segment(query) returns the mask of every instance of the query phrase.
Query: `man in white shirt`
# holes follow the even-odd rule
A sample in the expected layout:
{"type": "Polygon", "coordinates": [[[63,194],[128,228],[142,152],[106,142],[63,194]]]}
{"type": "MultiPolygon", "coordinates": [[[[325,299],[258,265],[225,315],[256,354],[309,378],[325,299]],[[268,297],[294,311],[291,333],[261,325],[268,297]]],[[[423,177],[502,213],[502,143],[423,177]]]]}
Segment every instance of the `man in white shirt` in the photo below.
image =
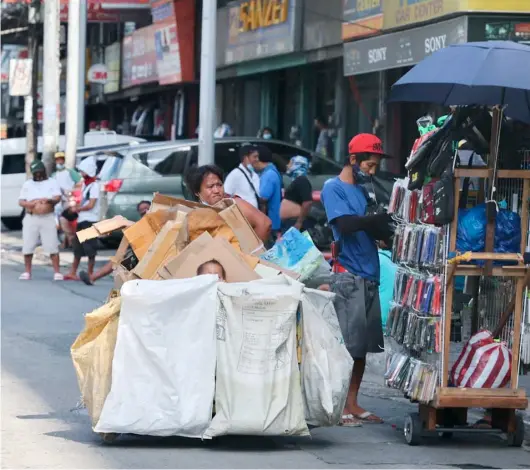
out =
{"type": "MultiPolygon", "coordinates": [[[[96,160],[92,157],[88,157],[79,164],[78,170],[84,180],[81,203],[74,210],[78,213],[77,224],[77,232],[88,228],[99,221],[100,203],[100,190],[99,183],[96,178],[97,170],[96,160]]],[[[77,237],[74,237],[73,243],[74,259],[70,272],[65,276],[65,280],[79,280],[77,272],[82,256],[88,257],[88,273],[90,277],[93,274],[97,252],[98,243],[97,239],[93,239],[80,243],[77,237]]]]}
{"type": "Polygon", "coordinates": [[[62,281],[63,277],[59,270],[59,243],[54,212],[54,208],[61,198],[61,189],[55,180],[47,177],[45,167],[42,161],[37,160],[32,163],[30,168],[33,178],[23,184],[19,198],[19,205],[25,209],[22,234],[23,238],[23,250],[25,266],[25,271],[18,279],[27,281],[31,279],[33,254],[40,240],[44,251],[50,254],[54,271],[54,281],[62,281]]]}
{"type": "Polygon", "coordinates": [[[239,150],[240,165],[229,173],[224,182],[224,189],[226,194],[239,197],[255,207],[259,209],[259,190],[260,180],[259,176],[254,170],[253,165],[258,159],[258,148],[246,142],[239,150]]]}

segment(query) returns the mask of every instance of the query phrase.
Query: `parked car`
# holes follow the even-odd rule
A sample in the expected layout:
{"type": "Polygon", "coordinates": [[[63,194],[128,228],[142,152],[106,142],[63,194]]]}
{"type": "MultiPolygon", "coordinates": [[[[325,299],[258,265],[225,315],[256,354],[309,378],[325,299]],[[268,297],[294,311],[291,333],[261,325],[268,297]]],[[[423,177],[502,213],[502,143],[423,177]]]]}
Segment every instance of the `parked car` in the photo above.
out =
{"type": "MultiPolygon", "coordinates": [[[[158,192],[188,199],[193,197],[186,188],[184,176],[191,166],[198,164],[198,140],[182,140],[175,141],[139,144],[97,153],[99,176],[102,186],[102,218],[109,218],[120,214],[131,220],[138,220],[136,206],[142,200],[151,200],[153,193],[158,192]]],[[[311,162],[311,168],[309,176],[313,186],[315,203],[309,216],[313,223],[311,234],[317,246],[322,249],[327,249],[331,240],[331,232],[327,226],[325,213],[320,202],[320,191],[325,181],[339,173],[342,168],[341,164],[323,157],[309,150],[281,141],[236,137],[216,140],[214,161],[226,174],[239,165],[238,148],[245,143],[266,145],[272,152],[278,168],[284,175],[284,186],[288,186],[290,180],[284,173],[290,158],[296,155],[306,156],[311,162]]],[[[380,203],[387,204],[390,196],[393,178],[384,177],[382,185],[375,182],[367,182],[369,192],[374,192],[380,203]]],[[[86,158],[86,154],[79,154],[79,158],[86,158]]]]}

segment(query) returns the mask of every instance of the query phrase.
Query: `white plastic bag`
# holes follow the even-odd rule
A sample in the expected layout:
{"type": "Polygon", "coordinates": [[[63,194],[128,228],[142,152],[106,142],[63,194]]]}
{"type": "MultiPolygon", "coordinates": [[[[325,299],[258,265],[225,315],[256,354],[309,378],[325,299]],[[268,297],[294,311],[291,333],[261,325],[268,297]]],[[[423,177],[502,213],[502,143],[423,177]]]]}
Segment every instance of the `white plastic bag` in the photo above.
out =
{"type": "Polygon", "coordinates": [[[217,276],[207,275],[189,279],[157,281],[142,280],[126,282],[121,291],[122,303],[117,340],[112,367],[112,386],[95,429],[98,433],[131,433],[143,435],[201,437],[211,421],[215,386],[216,340],[217,276]]]}
{"type": "Polygon", "coordinates": [[[302,382],[302,392],[304,400],[305,417],[308,424],[316,426],[330,426],[337,425],[340,421],[345,405],[350,383],[353,364],[353,360],[345,347],[333,304],[333,294],[311,289],[304,289],[302,296],[302,362],[301,366],[302,382]]]}
{"type": "Polygon", "coordinates": [[[278,282],[268,283],[264,280],[246,283],[219,285],[219,306],[217,324],[217,369],[215,402],[216,414],[204,437],[211,437],[228,434],[265,435],[308,435],[309,431],[305,422],[296,352],[296,314],[301,294],[301,285],[282,285],[278,282]]]}

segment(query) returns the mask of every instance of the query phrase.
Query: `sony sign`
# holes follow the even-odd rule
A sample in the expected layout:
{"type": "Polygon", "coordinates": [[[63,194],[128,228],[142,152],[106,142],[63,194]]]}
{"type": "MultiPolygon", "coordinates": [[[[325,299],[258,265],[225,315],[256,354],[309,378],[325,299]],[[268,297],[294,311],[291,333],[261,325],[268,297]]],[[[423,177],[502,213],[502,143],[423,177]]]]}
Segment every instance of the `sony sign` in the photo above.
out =
{"type": "Polygon", "coordinates": [[[370,49],[368,52],[368,58],[369,64],[374,64],[386,60],[386,57],[387,47],[379,47],[381,48],[370,49]]]}
{"type": "Polygon", "coordinates": [[[446,47],[446,42],[447,34],[437,36],[433,36],[426,38],[424,42],[425,48],[425,55],[429,55],[445,47],[446,47]]]}

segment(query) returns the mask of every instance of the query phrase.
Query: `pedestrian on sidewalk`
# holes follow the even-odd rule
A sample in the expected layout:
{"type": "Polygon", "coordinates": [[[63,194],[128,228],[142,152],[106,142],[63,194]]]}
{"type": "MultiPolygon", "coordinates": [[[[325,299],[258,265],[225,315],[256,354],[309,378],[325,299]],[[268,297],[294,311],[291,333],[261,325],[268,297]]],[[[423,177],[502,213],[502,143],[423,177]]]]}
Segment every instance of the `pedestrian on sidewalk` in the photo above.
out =
{"type": "Polygon", "coordinates": [[[271,238],[271,242],[273,245],[280,236],[281,225],[280,210],[282,194],[283,180],[281,175],[273,161],[273,156],[269,148],[261,144],[258,148],[258,159],[253,163],[254,169],[260,174],[260,196],[267,202],[267,214],[272,223],[271,238]]]}
{"type": "Polygon", "coordinates": [[[390,223],[391,217],[387,214],[366,215],[368,202],[363,188],[357,184],[360,175],[369,176],[374,174],[384,154],[381,141],[377,136],[370,134],[359,134],[350,141],[348,149],[349,153],[339,176],[329,180],[324,185],[321,197],[339,254],[335,256],[330,289],[336,295],[335,306],[346,346],[354,361],[352,376],[346,404],[341,423],[345,426],[359,426],[363,423],[382,423],[382,419],[361,407],[358,402],[358,395],[365,369],[367,353],[380,353],[384,351],[384,343],[378,286],[380,282],[380,269],[377,240],[387,241],[391,237],[390,223]]]}
{"type": "Polygon", "coordinates": [[[55,152],[55,171],[50,177],[56,180],[61,190],[62,195],[60,203],[55,206],[55,213],[58,224],[58,229],[62,230],[65,237],[62,248],[72,245],[75,230],[71,218],[71,214],[68,210],[68,200],[72,191],[77,188],[82,189],[82,176],[74,169],[68,169],[65,165],[65,156],[64,152],[55,152]]]}
{"type": "Polygon", "coordinates": [[[319,134],[316,147],[315,152],[328,158],[333,160],[333,142],[330,133],[329,127],[327,122],[322,116],[317,116],[314,121],[314,125],[319,134]]]}
{"type": "MultiPolygon", "coordinates": [[[[114,268],[113,264],[110,260],[100,269],[96,272],[91,275],[86,271],[80,271],[79,277],[84,283],[88,285],[92,285],[98,280],[111,274],[114,268]]],[[[151,206],[151,201],[144,200],[137,204],[137,211],[141,218],[148,212],[151,206]]]]}
{"type": "Polygon", "coordinates": [[[258,175],[254,169],[253,165],[258,159],[258,148],[250,143],[245,143],[239,148],[240,165],[229,173],[225,180],[224,188],[227,193],[241,198],[256,208],[260,208],[261,199],[259,195],[260,179],[258,175]]]}
{"type": "MultiPolygon", "coordinates": [[[[88,157],[79,164],[78,169],[83,179],[82,201],[74,210],[78,215],[77,220],[77,232],[81,231],[90,227],[99,220],[100,204],[100,190],[98,181],[96,179],[97,169],[97,165],[94,157],[88,157]]],[[[91,239],[84,242],[80,243],[77,237],[74,237],[73,242],[74,258],[70,272],[65,276],[65,280],[78,280],[77,271],[82,257],[86,256],[88,259],[88,271],[89,275],[93,274],[97,252],[98,243],[98,239],[91,239]]]]}
{"type": "Polygon", "coordinates": [[[54,209],[61,199],[61,189],[55,180],[47,177],[45,166],[40,160],[35,160],[30,167],[32,177],[23,184],[19,198],[19,204],[25,211],[22,234],[25,271],[18,279],[23,280],[31,280],[33,254],[40,241],[45,252],[49,253],[53,267],[55,281],[63,281],[59,266],[59,246],[54,209]]]}

